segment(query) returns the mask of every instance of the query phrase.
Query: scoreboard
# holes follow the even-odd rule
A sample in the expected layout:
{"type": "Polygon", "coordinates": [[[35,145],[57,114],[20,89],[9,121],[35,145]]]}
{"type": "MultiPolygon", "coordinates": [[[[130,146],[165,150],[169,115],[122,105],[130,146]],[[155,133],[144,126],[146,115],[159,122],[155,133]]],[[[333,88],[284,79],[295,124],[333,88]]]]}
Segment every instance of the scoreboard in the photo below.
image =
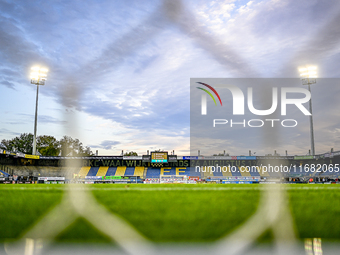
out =
{"type": "Polygon", "coordinates": [[[165,164],[172,162],[177,162],[177,155],[168,155],[168,152],[151,152],[151,154],[149,155],[143,155],[142,158],[142,162],[144,163],[149,162],[151,163],[151,167],[162,167],[164,163],[165,164]]]}
{"type": "Polygon", "coordinates": [[[151,152],[151,163],[168,163],[168,153],[166,152],[151,152]]]}

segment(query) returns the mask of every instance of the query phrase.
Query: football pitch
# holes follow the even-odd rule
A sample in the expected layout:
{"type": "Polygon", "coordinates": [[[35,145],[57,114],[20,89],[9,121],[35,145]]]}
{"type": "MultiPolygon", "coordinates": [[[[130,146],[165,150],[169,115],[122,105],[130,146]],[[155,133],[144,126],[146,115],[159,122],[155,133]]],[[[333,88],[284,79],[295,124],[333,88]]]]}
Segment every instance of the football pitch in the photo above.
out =
{"type": "MultiPolygon", "coordinates": [[[[92,192],[98,203],[102,204],[111,212],[123,218],[150,241],[160,243],[208,243],[228,235],[249,219],[258,209],[261,193],[269,185],[234,185],[202,184],[192,185],[178,184],[150,185],[140,184],[126,185],[122,184],[104,185],[99,184],[95,185],[72,185],[71,189],[87,189],[92,192]]],[[[325,240],[340,242],[340,185],[290,185],[286,184],[279,187],[287,191],[289,206],[296,234],[301,240],[305,238],[321,238],[325,240]]],[[[0,186],[0,242],[14,241],[22,236],[51,210],[62,201],[66,185],[4,185],[0,186]]],[[[80,217],[55,237],[57,242],[66,242],[107,243],[111,242],[109,237],[99,231],[84,218],[80,217]]],[[[256,241],[261,242],[271,242],[272,236],[271,231],[267,231],[256,241]]]]}

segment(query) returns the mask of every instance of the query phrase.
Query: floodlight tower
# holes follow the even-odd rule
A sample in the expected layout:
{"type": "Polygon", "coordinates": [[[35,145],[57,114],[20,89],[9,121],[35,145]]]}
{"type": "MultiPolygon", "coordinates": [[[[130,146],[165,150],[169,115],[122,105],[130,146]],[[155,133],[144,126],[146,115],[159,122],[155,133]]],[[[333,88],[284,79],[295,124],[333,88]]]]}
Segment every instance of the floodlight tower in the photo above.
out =
{"type": "Polygon", "coordinates": [[[47,75],[48,70],[45,68],[36,67],[32,67],[31,70],[32,70],[31,75],[31,84],[33,84],[37,85],[36,101],[35,118],[34,128],[33,147],[33,155],[36,155],[36,142],[37,122],[37,117],[38,105],[38,101],[39,85],[45,85],[45,83],[47,75]]]}
{"type": "MultiPolygon", "coordinates": [[[[308,85],[309,92],[311,93],[311,89],[310,85],[316,83],[317,74],[316,69],[317,71],[317,67],[315,66],[307,66],[309,67],[299,68],[300,75],[302,82],[303,85],[308,85]]],[[[311,153],[314,157],[315,154],[314,137],[313,123],[312,108],[312,97],[309,102],[309,110],[311,114],[310,117],[310,127],[311,147],[311,153]]]]}

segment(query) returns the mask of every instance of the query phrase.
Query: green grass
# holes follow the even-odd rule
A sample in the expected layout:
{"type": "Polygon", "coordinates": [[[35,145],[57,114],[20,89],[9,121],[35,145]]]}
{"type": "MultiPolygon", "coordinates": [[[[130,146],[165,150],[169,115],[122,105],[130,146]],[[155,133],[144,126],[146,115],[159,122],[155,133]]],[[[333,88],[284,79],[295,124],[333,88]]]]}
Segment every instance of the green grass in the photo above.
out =
{"type": "Polygon", "coordinates": [[[331,239],[340,239],[340,189],[335,190],[296,190],[288,192],[291,205],[291,209],[296,225],[297,231],[302,238],[307,238],[317,237],[331,239]]]}
{"type": "Polygon", "coordinates": [[[9,238],[16,238],[20,236],[20,234],[27,230],[45,214],[48,210],[61,201],[62,191],[53,189],[47,190],[26,190],[27,185],[1,185],[0,188],[0,241],[9,238]],[[17,189],[21,187],[24,189],[17,189]]]}
{"type": "MultiPolygon", "coordinates": [[[[111,212],[116,213],[124,218],[149,239],[156,242],[210,242],[230,233],[243,223],[256,211],[261,191],[257,188],[262,185],[173,185],[131,185],[127,188],[123,185],[93,185],[85,187],[94,187],[93,192],[98,201],[107,207],[111,212]],[[232,188],[223,190],[219,189],[224,187],[232,188]]],[[[340,240],[340,187],[335,189],[327,189],[331,185],[285,185],[290,188],[288,194],[291,210],[298,236],[302,238],[316,237],[340,240]],[[301,187],[316,188],[321,189],[298,189],[301,187]]],[[[1,185],[0,190],[0,241],[11,240],[18,238],[57,204],[61,201],[64,185],[1,185]]],[[[57,240],[63,242],[109,242],[108,238],[93,227],[84,219],[80,218],[58,235],[57,240]]],[[[267,234],[263,239],[270,239],[271,235],[267,234]]]]}

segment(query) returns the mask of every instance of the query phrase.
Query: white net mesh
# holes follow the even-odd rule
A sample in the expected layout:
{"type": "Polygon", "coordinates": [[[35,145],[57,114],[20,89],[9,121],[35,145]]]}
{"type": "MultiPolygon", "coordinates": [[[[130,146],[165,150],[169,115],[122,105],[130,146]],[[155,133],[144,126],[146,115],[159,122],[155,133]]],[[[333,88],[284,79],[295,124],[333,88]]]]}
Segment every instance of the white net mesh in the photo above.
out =
{"type": "MultiPolygon", "coordinates": [[[[297,241],[292,218],[288,205],[286,190],[282,185],[267,186],[261,190],[261,199],[256,213],[229,235],[208,246],[201,249],[194,247],[159,247],[149,241],[132,226],[119,216],[109,211],[95,199],[88,186],[65,186],[65,193],[61,203],[45,216],[16,243],[7,244],[6,251],[10,254],[22,254],[29,255],[38,254],[69,253],[71,250],[50,250],[49,244],[54,238],[79,217],[83,217],[101,232],[110,237],[122,250],[115,250],[116,253],[141,254],[172,253],[176,250],[176,253],[215,254],[246,254],[253,243],[264,233],[268,230],[272,230],[275,241],[274,249],[255,251],[251,254],[274,254],[299,254],[302,250],[295,245],[297,241]],[[44,239],[44,246],[39,245],[40,239],[44,239]]],[[[114,57],[119,50],[119,57],[134,51],[170,26],[175,26],[231,73],[234,77],[260,77],[260,71],[255,69],[250,65],[222,39],[212,36],[210,32],[200,25],[194,15],[181,0],[165,0],[155,12],[121,38],[108,45],[107,49],[91,63],[79,69],[84,71],[84,80],[105,74],[105,65],[108,61],[112,69],[120,66],[120,58],[114,57]]],[[[330,47],[325,49],[320,47],[325,37],[333,40],[335,46],[339,38],[331,35],[335,32],[321,28],[318,36],[312,36],[308,44],[303,46],[292,58],[295,63],[300,59],[305,59],[306,52],[313,52],[309,59],[314,60],[334,49],[330,47]]],[[[75,99],[81,96],[80,85],[83,81],[73,81],[61,89],[63,105],[77,108],[75,99]]],[[[263,139],[263,144],[271,144],[275,142],[276,131],[271,129],[270,136],[265,129],[263,139]]],[[[76,134],[80,127],[72,114],[65,113],[65,117],[71,125],[71,129],[76,134]]],[[[339,25],[340,14],[337,13],[324,27],[331,26],[339,31],[339,25]]],[[[170,180],[185,182],[187,178],[174,176],[166,177],[162,176],[161,181],[170,180]]],[[[286,65],[282,66],[280,74],[284,76],[287,70],[291,68],[291,61],[287,61],[286,65]]],[[[96,254],[112,252],[98,250],[96,254]]],[[[82,254],[92,253],[88,250],[82,250],[82,254]]],[[[77,254],[76,250],[71,252],[77,254]]]]}

